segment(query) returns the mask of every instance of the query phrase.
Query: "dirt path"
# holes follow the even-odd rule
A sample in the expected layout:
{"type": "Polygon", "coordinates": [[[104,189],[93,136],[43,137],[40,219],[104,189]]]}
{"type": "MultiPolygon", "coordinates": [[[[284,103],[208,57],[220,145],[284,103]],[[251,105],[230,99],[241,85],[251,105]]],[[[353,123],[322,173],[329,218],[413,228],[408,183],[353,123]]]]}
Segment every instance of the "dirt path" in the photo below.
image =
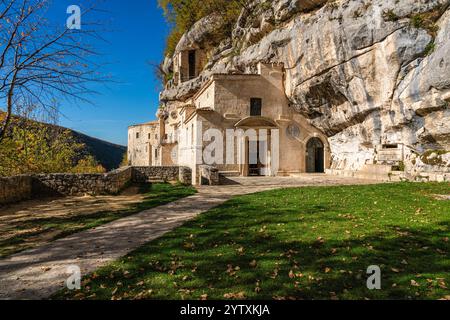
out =
{"type": "Polygon", "coordinates": [[[143,201],[144,196],[138,193],[138,187],[132,187],[125,190],[120,196],[95,196],[73,197],[46,199],[25,201],[18,204],[8,206],[0,207],[0,243],[2,244],[0,252],[0,256],[11,252],[15,252],[45,244],[61,235],[64,230],[48,227],[48,225],[55,224],[59,221],[85,216],[87,217],[93,214],[107,211],[112,213],[119,212],[143,201]],[[13,241],[20,238],[23,239],[20,241],[13,241]]]}
{"type": "Polygon", "coordinates": [[[175,202],[145,211],[135,215],[112,222],[94,229],[88,230],[12,256],[6,259],[0,260],[0,299],[45,299],[64,287],[68,275],[67,270],[69,266],[76,265],[80,267],[83,276],[123,256],[146,243],[160,237],[201,213],[221,204],[233,196],[286,187],[320,185],[366,184],[372,182],[323,176],[308,176],[308,178],[286,178],[236,179],[234,184],[224,186],[200,188],[198,194],[175,202]]]}

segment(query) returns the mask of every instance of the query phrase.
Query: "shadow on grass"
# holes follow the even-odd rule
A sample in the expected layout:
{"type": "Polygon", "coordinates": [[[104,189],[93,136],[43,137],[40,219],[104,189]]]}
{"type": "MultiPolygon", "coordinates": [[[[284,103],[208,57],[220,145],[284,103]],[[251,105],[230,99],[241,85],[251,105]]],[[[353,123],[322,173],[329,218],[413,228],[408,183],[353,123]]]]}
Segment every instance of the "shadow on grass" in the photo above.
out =
{"type": "Polygon", "coordinates": [[[81,215],[31,219],[21,225],[17,226],[17,230],[35,230],[11,238],[0,241],[0,257],[4,257],[16,253],[34,246],[33,240],[51,233],[46,241],[51,241],[63,238],[69,235],[99,226],[143,211],[178,200],[196,193],[195,188],[182,185],[160,184],[144,184],[139,186],[139,193],[144,195],[143,201],[138,203],[132,204],[127,209],[116,211],[103,211],[90,214],[81,214],[81,215]]]}

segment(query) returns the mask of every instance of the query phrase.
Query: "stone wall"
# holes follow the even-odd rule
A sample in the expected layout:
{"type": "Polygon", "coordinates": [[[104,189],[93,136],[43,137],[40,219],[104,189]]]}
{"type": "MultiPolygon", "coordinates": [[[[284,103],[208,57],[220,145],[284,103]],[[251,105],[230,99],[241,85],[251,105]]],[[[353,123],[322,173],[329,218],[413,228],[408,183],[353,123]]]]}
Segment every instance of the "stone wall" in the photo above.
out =
{"type": "Polygon", "coordinates": [[[184,184],[188,185],[192,184],[192,170],[187,167],[126,167],[115,170],[105,174],[50,174],[28,175],[4,178],[0,178],[0,204],[6,204],[41,196],[79,196],[87,194],[93,195],[110,194],[117,194],[131,182],[151,182],[157,180],[169,182],[174,182],[179,181],[184,184]]]}
{"type": "Polygon", "coordinates": [[[167,166],[162,166],[160,167],[133,167],[133,181],[138,182],[146,182],[154,180],[159,180],[168,182],[172,182],[179,181],[184,184],[192,184],[192,171],[189,167],[167,166]]]}
{"type": "Polygon", "coordinates": [[[0,204],[20,201],[26,199],[30,198],[32,195],[32,178],[29,176],[23,175],[19,176],[4,178],[0,178],[0,204]]]}
{"type": "Polygon", "coordinates": [[[178,168],[180,169],[179,173],[179,181],[184,184],[187,185],[191,185],[192,183],[192,175],[193,177],[192,169],[188,167],[184,167],[182,166],[178,168]]]}
{"type": "Polygon", "coordinates": [[[54,194],[68,196],[90,194],[115,194],[121,191],[132,178],[132,167],[126,167],[104,174],[42,174],[33,176],[33,194],[45,194],[49,195],[54,194]]]}

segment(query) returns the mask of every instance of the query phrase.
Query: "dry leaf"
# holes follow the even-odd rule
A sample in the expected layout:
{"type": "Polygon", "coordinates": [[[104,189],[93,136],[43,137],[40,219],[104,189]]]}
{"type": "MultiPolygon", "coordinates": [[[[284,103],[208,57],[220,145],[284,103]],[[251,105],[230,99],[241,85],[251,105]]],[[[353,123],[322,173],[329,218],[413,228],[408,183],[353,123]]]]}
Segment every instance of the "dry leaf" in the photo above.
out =
{"type": "Polygon", "coordinates": [[[240,292],[238,293],[230,293],[224,294],[224,298],[227,299],[245,299],[245,292],[240,292]]]}
{"type": "Polygon", "coordinates": [[[411,285],[417,287],[418,287],[420,286],[421,285],[414,280],[411,280],[411,285]]]}

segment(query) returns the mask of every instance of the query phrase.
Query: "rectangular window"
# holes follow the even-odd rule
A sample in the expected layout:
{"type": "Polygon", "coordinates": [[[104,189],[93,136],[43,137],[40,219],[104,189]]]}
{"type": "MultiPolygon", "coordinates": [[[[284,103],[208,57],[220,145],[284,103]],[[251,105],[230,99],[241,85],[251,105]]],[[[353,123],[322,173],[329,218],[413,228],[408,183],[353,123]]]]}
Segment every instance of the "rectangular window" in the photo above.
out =
{"type": "Polygon", "coordinates": [[[136,134],[136,139],[139,139],[140,135],[138,131],[136,134]]]}
{"type": "Polygon", "coordinates": [[[194,79],[196,76],[196,51],[194,50],[190,50],[188,54],[188,61],[189,67],[188,65],[189,71],[189,79],[194,79]]]}
{"type": "Polygon", "coordinates": [[[151,134],[149,132],[148,137],[149,141],[151,138],[151,134]]]}
{"type": "Polygon", "coordinates": [[[158,157],[158,149],[155,149],[155,159],[159,158],[158,157]]]}
{"type": "Polygon", "coordinates": [[[260,98],[251,98],[250,105],[250,116],[261,116],[262,114],[262,99],[260,98]]]}

